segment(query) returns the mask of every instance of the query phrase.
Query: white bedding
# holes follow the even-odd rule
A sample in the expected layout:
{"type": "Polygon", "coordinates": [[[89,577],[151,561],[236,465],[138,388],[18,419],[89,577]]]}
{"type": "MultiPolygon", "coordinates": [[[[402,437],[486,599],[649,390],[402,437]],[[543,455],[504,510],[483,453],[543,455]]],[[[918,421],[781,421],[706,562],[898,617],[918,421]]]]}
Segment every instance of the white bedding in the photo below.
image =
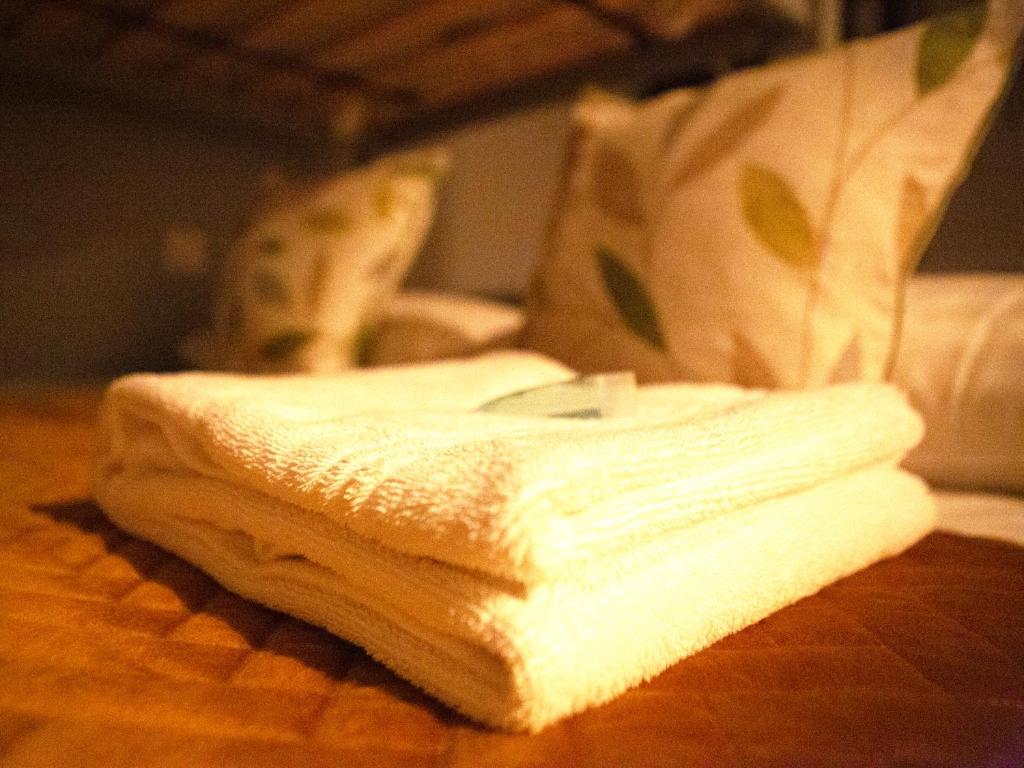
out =
{"type": "Polygon", "coordinates": [[[908,457],[907,468],[938,485],[1024,494],[1024,342],[1024,274],[996,274],[970,273],[920,275],[909,281],[904,335],[893,381],[907,392],[928,426],[924,440],[908,457]]]}
{"type": "Polygon", "coordinates": [[[942,490],[935,493],[938,509],[938,529],[963,535],[998,539],[1024,545],[1024,497],[989,493],[953,491],[942,490]]]}

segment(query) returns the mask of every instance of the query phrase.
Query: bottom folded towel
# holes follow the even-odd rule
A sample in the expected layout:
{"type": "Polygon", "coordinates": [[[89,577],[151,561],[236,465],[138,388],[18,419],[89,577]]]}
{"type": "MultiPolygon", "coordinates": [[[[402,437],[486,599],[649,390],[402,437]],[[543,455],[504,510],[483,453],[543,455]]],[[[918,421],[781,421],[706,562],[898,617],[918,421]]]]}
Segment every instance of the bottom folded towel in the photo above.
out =
{"type": "Polygon", "coordinates": [[[469,716],[504,729],[535,731],[562,717],[610,699],[683,658],[854,571],[909,547],[934,527],[934,507],[925,486],[916,478],[885,465],[860,470],[806,490],[707,519],[612,557],[598,558],[564,578],[525,585],[426,558],[401,554],[354,533],[322,515],[216,480],[154,469],[124,480],[114,477],[103,485],[101,502],[116,524],[193,562],[236,593],[305,619],[359,644],[386,665],[469,716]]]}

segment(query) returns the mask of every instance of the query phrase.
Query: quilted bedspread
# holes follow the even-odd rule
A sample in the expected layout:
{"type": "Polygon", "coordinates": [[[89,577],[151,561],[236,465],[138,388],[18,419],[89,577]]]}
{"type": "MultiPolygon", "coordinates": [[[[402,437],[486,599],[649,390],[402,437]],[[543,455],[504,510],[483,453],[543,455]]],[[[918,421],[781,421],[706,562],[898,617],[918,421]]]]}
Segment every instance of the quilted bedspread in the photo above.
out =
{"type": "Polygon", "coordinates": [[[97,392],[88,391],[4,395],[0,418],[0,764],[15,766],[219,765],[528,766],[1024,766],[1024,547],[983,539],[936,533],[900,557],[877,564],[697,654],[615,701],[528,737],[492,733],[445,709],[341,639],[230,594],[197,569],[113,527],[88,497],[97,392]]]}

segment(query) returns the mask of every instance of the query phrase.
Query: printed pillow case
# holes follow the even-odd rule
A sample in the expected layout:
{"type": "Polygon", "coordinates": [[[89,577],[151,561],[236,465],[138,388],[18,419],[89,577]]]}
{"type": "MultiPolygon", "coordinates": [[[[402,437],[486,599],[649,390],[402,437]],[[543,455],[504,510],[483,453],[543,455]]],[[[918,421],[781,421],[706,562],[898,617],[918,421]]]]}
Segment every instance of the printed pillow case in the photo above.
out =
{"type": "Polygon", "coordinates": [[[251,225],[234,248],[225,265],[224,288],[216,310],[212,348],[206,356],[216,367],[245,371],[268,372],[298,371],[328,373],[355,365],[368,334],[400,284],[425,239],[436,208],[437,186],[448,164],[447,152],[437,148],[388,156],[368,166],[354,169],[272,208],[251,225]]]}
{"type": "Polygon", "coordinates": [[[1022,0],[969,7],[926,23],[822,53],[732,74],[705,89],[682,90],[642,103],[591,91],[580,100],[561,210],[553,224],[549,250],[536,272],[528,301],[526,345],[558,357],[582,371],[633,369],[642,380],[717,380],[764,387],[799,387],[857,378],[878,380],[889,376],[906,282],[979,143],[994,105],[1006,88],[1022,23],[1022,0]]]}

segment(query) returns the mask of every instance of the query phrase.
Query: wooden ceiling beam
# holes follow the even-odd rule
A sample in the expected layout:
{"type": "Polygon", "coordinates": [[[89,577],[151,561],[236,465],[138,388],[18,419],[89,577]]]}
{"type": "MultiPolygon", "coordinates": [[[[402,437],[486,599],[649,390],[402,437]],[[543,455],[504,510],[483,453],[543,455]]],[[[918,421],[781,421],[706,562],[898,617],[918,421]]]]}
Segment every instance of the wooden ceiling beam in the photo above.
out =
{"type": "Polygon", "coordinates": [[[799,50],[807,44],[799,27],[781,18],[771,20],[748,14],[701,28],[685,39],[673,41],[656,40],[645,48],[626,50],[614,55],[530,77],[506,86],[445,103],[428,106],[416,113],[396,114],[393,121],[369,132],[372,143],[365,150],[368,155],[442,132],[472,121],[491,118],[543,103],[574,97],[583,85],[594,84],[630,95],[646,95],[668,88],[704,83],[732,69],[762,62],[767,58],[799,50]]]}
{"type": "Polygon", "coordinates": [[[0,41],[11,63],[36,61],[38,73],[64,70],[69,82],[104,83],[136,96],[152,91],[159,108],[211,115],[217,120],[268,126],[307,140],[348,147],[397,143],[404,137],[572,94],[583,82],[614,83],[625,77],[662,83],[719,71],[725,58],[744,58],[744,34],[761,53],[773,47],[771,36],[793,40],[795,25],[772,27],[772,18],[739,0],[689,0],[671,8],[641,0],[350,0],[236,0],[14,0],[0,7],[0,30],[16,30],[0,41]]]}
{"type": "Polygon", "coordinates": [[[316,61],[324,66],[354,72],[377,69],[396,64],[421,54],[429,48],[449,45],[462,38],[481,33],[499,25],[516,21],[547,5],[546,0],[462,0],[456,3],[449,0],[429,0],[418,4],[410,10],[384,19],[331,45],[316,56],[316,61]]]}
{"type": "Polygon", "coordinates": [[[263,69],[280,70],[299,75],[324,88],[335,91],[349,89],[359,91],[369,98],[401,102],[415,101],[416,94],[405,89],[382,87],[353,74],[325,68],[297,56],[262,50],[240,44],[230,38],[200,30],[175,25],[147,13],[83,0],[50,0],[106,20],[120,32],[144,30],[166,37],[186,47],[199,51],[214,51],[252,63],[263,69]]]}
{"type": "Polygon", "coordinates": [[[642,23],[634,15],[603,6],[590,0],[560,0],[566,3],[578,7],[594,18],[609,26],[614,27],[631,36],[635,44],[640,47],[647,47],[655,42],[653,37],[642,23]]]}
{"type": "Polygon", "coordinates": [[[414,0],[296,0],[292,0],[260,24],[250,27],[245,34],[233,38],[247,48],[271,51],[306,58],[329,45],[340,36],[356,32],[388,15],[404,12],[403,5],[410,6],[414,0]]]}
{"type": "Polygon", "coordinates": [[[156,14],[159,18],[175,26],[200,30],[217,35],[241,34],[265,22],[277,13],[282,5],[291,5],[291,0],[164,0],[156,14]]]}
{"type": "Polygon", "coordinates": [[[510,84],[539,75],[574,66],[629,49],[633,44],[630,36],[591,17],[574,5],[559,3],[545,3],[532,8],[529,13],[508,22],[488,27],[443,45],[429,47],[421,54],[378,69],[367,68],[363,73],[368,81],[399,88],[420,87],[420,95],[427,109],[494,89],[501,90],[510,84]]]}

